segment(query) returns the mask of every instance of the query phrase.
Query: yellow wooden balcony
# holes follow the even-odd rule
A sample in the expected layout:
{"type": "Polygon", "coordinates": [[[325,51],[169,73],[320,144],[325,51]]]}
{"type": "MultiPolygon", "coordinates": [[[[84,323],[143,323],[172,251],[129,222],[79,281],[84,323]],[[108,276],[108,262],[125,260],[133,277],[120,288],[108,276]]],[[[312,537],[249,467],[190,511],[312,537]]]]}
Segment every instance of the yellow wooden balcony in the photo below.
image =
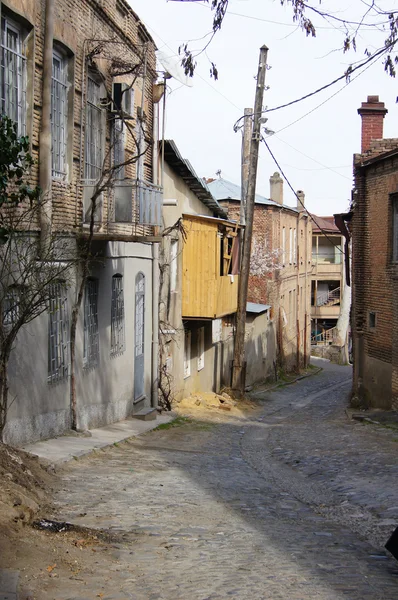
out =
{"type": "Polygon", "coordinates": [[[233,273],[237,270],[239,251],[237,237],[238,227],[236,223],[216,218],[193,215],[183,215],[183,223],[186,234],[186,240],[183,247],[182,312],[183,318],[202,319],[215,319],[236,312],[237,308],[238,284],[239,276],[233,273]]]}

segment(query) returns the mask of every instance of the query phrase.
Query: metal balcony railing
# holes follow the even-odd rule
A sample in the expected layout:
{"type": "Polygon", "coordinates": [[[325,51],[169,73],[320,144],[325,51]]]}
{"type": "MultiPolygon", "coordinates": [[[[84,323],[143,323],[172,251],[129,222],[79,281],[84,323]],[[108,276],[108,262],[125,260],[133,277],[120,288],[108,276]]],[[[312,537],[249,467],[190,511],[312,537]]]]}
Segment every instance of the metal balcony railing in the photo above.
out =
{"type": "Polygon", "coordinates": [[[311,336],[311,344],[314,345],[328,345],[332,344],[335,340],[336,336],[336,327],[332,328],[324,331],[318,334],[314,335],[311,336]]]}
{"type": "Polygon", "coordinates": [[[329,306],[336,305],[340,303],[340,287],[333,290],[319,293],[317,294],[316,303],[316,307],[329,306]]]}

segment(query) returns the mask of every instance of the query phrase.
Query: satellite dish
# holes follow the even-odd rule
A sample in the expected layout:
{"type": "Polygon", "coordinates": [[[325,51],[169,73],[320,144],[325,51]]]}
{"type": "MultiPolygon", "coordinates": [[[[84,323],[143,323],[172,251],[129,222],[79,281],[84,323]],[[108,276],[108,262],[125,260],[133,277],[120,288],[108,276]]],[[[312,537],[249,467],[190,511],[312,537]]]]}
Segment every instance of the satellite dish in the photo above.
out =
{"type": "Polygon", "coordinates": [[[156,51],[156,56],[158,60],[164,69],[165,73],[169,75],[184,85],[189,87],[193,87],[192,79],[185,74],[180,62],[180,58],[175,56],[169,56],[163,52],[159,50],[156,51]]]}

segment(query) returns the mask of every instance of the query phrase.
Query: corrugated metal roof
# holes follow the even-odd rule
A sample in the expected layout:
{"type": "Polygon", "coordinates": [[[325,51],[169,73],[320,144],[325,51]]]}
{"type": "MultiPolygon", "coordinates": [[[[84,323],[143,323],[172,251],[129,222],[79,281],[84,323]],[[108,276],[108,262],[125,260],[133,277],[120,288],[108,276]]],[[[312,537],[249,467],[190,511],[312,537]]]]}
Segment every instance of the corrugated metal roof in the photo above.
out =
{"type": "Polygon", "coordinates": [[[165,154],[165,160],[183,180],[191,190],[198,198],[200,200],[214,212],[216,216],[223,218],[227,218],[227,213],[219,204],[217,200],[213,195],[205,181],[197,175],[190,162],[182,157],[174,141],[172,140],[164,140],[165,154]]]}
{"type": "Polygon", "coordinates": [[[312,228],[313,233],[327,232],[330,233],[340,233],[340,232],[334,221],[334,216],[328,216],[324,217],[315,215],[312,215],[314,220],[312,228]]]}
{"type": "MultiPolygon", "coordinates": [[[[208,183],[208,187],[213,195],[218,201],[229,200],[241,201],[241,187],[229,181],[222,178],[218,178],[208,183]]],[[[255,199],[255,203],[258,204],[280,207],[280,204],[259,194],[256,194],[255,199]]],[[[297,208],[281,205],[285,208],[297,212],[297,208]]]]}
{"type": "Polygon", "coordinates": [[[252,313],[256,313],[258,314],[266,311],[270,309],[272,305],[267,305],[256,303],[248,302],[247,304],[246,311],[252,313]]]}

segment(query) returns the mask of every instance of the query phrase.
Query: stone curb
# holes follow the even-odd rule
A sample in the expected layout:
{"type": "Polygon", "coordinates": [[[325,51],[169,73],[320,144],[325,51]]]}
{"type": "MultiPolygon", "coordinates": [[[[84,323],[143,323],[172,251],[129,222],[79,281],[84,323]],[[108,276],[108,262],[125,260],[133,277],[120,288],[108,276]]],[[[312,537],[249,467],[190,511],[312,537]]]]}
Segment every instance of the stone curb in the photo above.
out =
{"type": "MultiPolygon", "coordinates": [[[[258,394],[261,393],[265,393],[269,391],[290,385],[294,384],[298,381],[308,378],[321,372],[324,369],[321,367],[319,367],[315,370],[314,370],[310,373],[302,375],[297,376],[294,380],[286,382],[277,383],[274,385],[265,389],[261,390],[261,392],[257,392],[258,394]]],[[[247,393],[251,394],[250,393],[256,394],[257,393],[252,391],[247,393]]]]}

